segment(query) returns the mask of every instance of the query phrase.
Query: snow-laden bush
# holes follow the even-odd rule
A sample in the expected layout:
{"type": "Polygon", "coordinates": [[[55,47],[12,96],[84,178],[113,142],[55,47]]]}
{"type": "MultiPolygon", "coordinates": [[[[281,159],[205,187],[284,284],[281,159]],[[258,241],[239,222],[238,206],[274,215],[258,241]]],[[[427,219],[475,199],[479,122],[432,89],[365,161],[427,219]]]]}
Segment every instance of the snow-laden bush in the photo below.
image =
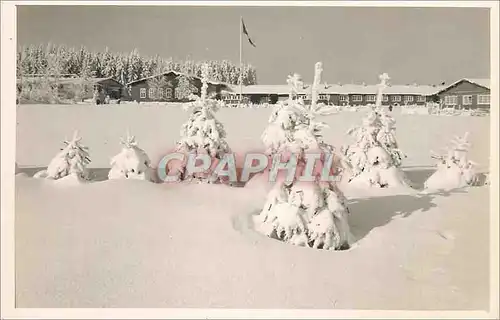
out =
{"type": "Polygon", "coordinates": [[[87,166],[91,161],[89,157],[89,153],[88,148],[80,143],[82,137],[78,137],[78,132],[75,130],[73,137],[70,141],[64,141],[65,146],[50,162],[46,170],[41,170],[34,175],[35,178],[42,178],[55,180],[68,178],[77,182],[81,182],[89,179],[87,166]]]}
{"type": "MultiPolygon", "coordinates": [[[[308,182],[299,181],[298,177],[302,175],[306,166],[306,154],[310,152],[321,154],[321,169],[325,166],[325,156],[333,156],[333,147],[323,141],[321,131],[326,125],[315,120],[315,116],[329,114],[331,108],[323,104],[318,104],[313,100],[311,106],[305,106],[302,100],[295,99],[296,89],[292,86],[299,82],[289,78],[289,83],[292,87],[289,100],[278,104],[273,110],[269,120],[269,124],[262,136],[268,154],[272,157],[276,155],[284,155],[290,157],[284,161],[290,161],[292,154],[297,160],[297,169],[294,179],[290,180],[278,175],[276,183],[267,196],[267,200],[260,214],[255,219],[257,230],[268,236],[291,244],[330,250],[347,249],[350,244],[350,232],[347,217],[348,212],[343,195],[333,182],[324,183],[320,181],[319,172],[313,171],[314,181],[308,182]]],[[[316,64],[315,84],[321,73],[321,64],[316,64]]],[[[340,172],[339,164],[334,162],[329,164],[340,172]]],[[[313,91],[317,89],[313,84],[313,91]]]]}
{"type": "Polygon", "coordinates": [[[120,141],[123,146],[121,152],[111,159],[111,168],[107,177],[111,180],[114,179],[132,179],[153,181],[153,171],[151,167],[151,161],[145,151],[138,146],[135,137],[127,133],[127,138],[120,141]]]}
{"type": "Polygon", "coordinates": [[[427,179],[424,185],[426,189],[431,189],[436,190],[443,189],[447,190],[457,188],[474,185],[478,182],[478,177],[475,170],[476,164],[472,161],[468,159],[468,152],[471,146],[470,142],[468,139],[470,133],[465,133],[463,137],[456,137],[451,141],[451,145],[447,147],[444,155],[433,153],[432,157],[438,160],[437,169],[435,173],[427,179]]]}
{"type": "Polygon", "coordinates": [[[221,182],[218,178],[214,181],[211,177],[211,170],[201,173],[195,173],[191,174],[186,171],[187,159],[187,154],[205,154],[211,156],[213,165],[218,160],[222,159],[226,153],[230,153],[230,148],[225,139],[226,133],[223,124],[215,118],[215,113],[219,108],[223,106],[222,102],[207,96],[208,84],[208,68],[206,65],[202,71],[202,84],[201,96],[196,98],[194,102],[185,105],[185,109],[192,109],[191,114],[187,122],[183,125],[180,133],[181,138],[177,143],[176,152],[182,153],[186,155],[186,161],[170,161],[167,169],[168,175],[177,176],[179,181],[196,179],[205,182],[221,182]]]}

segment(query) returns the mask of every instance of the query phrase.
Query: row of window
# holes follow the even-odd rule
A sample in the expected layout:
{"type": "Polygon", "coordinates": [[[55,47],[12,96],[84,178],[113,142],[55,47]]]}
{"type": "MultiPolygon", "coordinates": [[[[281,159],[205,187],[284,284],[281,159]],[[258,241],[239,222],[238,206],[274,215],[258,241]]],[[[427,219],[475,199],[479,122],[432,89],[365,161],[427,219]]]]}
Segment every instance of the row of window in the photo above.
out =
{"type": "MultiPolygon", "coordinates": [[[[454,95],[448,95],[450,96],[445,96],[445,100],[444,101],[445,105],[458,105],[459,97],[460,96],[454,95]]],[[[477,104],[484,105],[490,104],[490,95],[488,94],[486,95],[477,95],[477,104]]],[[[473,95],[463,95],[462,98],[462,105],[472,105],[473,103],[473,95]]]]}
{"type": "MultiPolygon", "coordinates": [[[[363,102],[363,95],[352,95],[352,102],[363,102]]],[[[366,95],[366,101],[371,102],[376,102],[376,95],[366,95]]],[[[340,95],[339,99],[342,103],[348,101],[349,97],[348,95],[340,95]]],[[[392,102],[401,102],[401,96],[396,95],[391,97],[392,102]]],[[[404,96],[404,102],[414,102],[414,96],[404,96]]],[[[222,99],[227,100],[238,99],[237,96],[229,95],[225,95],[222,99]]],[[[318,98],[321,100],[329,100],[329,95],[324,94],[320,94],[318,98]]],[[[426,97],[424,96],[417,96],[417,102],[426,102],[426,97]]],[[[298,98],[306,99],[308,96],[299,93],[298,98]]],[[[389,97],[387,95],[383,95],[383,101],[385,102],[389,101],[389,97]]]]}
{"type": "MultiPolygon", "coordinates": [[[[352,95],[352,102],[359,102],[363,101],[363,96],[361,95],[352,95]]],[[[399,95],[394,95],[392,96],[391,97],[391,101],[396,102],[401,102],[402,97],[399,95]]],[[[376,100],[376,95],[367,95],[366,97],[366,101],[371,102],[375,102],[376,100]]],[[[404,101],[407,102],[414,102],[414,96],[404,96],[404,101]]],[[[426,96],[417,96],[417,102],[425,102],[426,100],[426,96]]],[[[340,101],[348,101],[348,96],[346,95],[341,95],[340,97],[340,101]]],[[[383,95],[383,101],[385,102],[389,101],[389,97],[387,95],[383,95]]]]}
{"type": "MultiPolygon", "coordinates": [[[[165,90],[161,89],[161,88],[157,90],[154,88],[149,88],[149,99],[153,99],[157,98],[156,93],[158,93],[158,98],[163,99],[163,98],[170,99],[173,97],[173,89],[171,88],[165,88],[165,90]]],[[[146,96],[146,88],[141,88],[140,91],[140,98],[145,100],[146,96]]],[[[177,92],[175,92],[176,94],[176,98],[178,98],[177,96],[177,92]]]]}

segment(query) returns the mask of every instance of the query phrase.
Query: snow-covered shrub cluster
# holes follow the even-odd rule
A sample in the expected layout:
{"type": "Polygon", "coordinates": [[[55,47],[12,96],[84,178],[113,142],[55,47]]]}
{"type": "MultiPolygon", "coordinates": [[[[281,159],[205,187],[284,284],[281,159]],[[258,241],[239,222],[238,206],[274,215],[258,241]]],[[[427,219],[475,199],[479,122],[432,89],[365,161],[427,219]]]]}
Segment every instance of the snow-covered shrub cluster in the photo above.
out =
{"type": "Polygon", "coordinates": [[[145,151],[138,146],[135,137],[127,133],[127,139],[120,141],[123,146],[121,152],[111,159],[111,168],[108,175],[108,179],[132,179],[153,181],[153,170],[151,167],[151,161],[145,151]]]}
{"type": "Polygon", "coordinates": [[[470,133],[465,133],[463,137],[456,137],[451,141],[451,145],[447,148],[445,154],[441,155],[434,153],[432,157],[438,160],[437,169],[433,175],[429,177],[425,184],[425,189],[433,189],[437,190],[442,189],[451,189],[474,185],[477,183],[478,179],[475,169],[476,165],[474,162],[468,159],[468,152],[471,146],[470,142],[468,139],[470,133]]]}
{"type": "Polygon", "coordinates": [[[36,178],[42,178],[56,180],[66,178],[80,182],[88,179],[88,173],[87,166],[90,162],[88,148],[80,143],[81,139],[75,130],[73,137],[70,141],[64,141],[66,146],[53,158],[49,164],[47,169],[38,172],[33,176],[36,178]]]}
{"type": "MultiPolygon", "coordinates": [[[[225,139],[226,133],[223,124],[215,118],[215,113],[222,106],[221,102],[207,96],[208,82],[208,68],[206,65],[202,70],[202,83],[201,96],[196,98],[194,102],[185,105],[188,109],[191,108],[192,112],[187,122],[183,125],[180,133],[181,137],[177,144],[176,151],[188,155],[207,154],[213,159],[222,159],[225,154],[230,152],[230,148],[225,139]]],[[[187,174],[186,169],[187,161],[178,162],[170,161],[168,169],[168,175],[176,175],[180,181],[195,179],[206,182],[220,182],[220,179],[212,180],[210,172],[187,174]]]]}
{"type": "MultiPolygon", "coordinates": [[[[334,148],[323,141],[321,131],[326,125],[315,120],[315,116],[330,114],[331,108],[323,104],[318,104],[314,98],[310,106],[306,106],[301,99],[296,99],[297,87],[300,83],[300,76],[294,75],[287,80],[290,86],[290,95],[288,100],[280,103],[274,108],[270,117],[268,126],[261,137],[267,152],[270,156],[281,155],[286,157],[281,161],[290,161],[293,154],[297,160],[297,170],[294,179],[290,180],[279,177],[273,188],[269,193],[263,209],[256,220],[256,229],[266,235],[294,245],[302,245],[315,248],[332,249],[343,249],[349,247],[349,226],[347,220],[347,210],[342,193],[333,182],[325,183],[319,182],[318,172],[313,172],[314,181],[304,182],[298,180],[298,175],[302,174],[306,165],[306,154],[310,152],[322,154],[320,162],[324,166],[325,156],[333,156],[334,148]]],[[[321,63],[317,63],[315,67],[315,83],[319,83],[322,69],[321,63]]],[[[312,97],[317,97],[316,86],[312,85],[313,92],[312,97]]],[[[335,161],[329,165],[336,167],[335,161]]]]}

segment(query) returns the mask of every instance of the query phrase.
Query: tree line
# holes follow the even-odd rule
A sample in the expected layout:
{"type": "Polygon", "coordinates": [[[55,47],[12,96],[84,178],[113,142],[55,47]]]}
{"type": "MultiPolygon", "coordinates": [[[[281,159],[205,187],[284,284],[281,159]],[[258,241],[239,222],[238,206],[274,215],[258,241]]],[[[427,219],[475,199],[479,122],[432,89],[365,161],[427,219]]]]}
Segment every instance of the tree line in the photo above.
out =
{"type": "MultiPolygon", "coordinates": [[[[201,65],[208,62],[210,80],[233,84],[239,84],[240,66],[226,60],[212,61],[175,60],[171,58],[164,58],[157,55],[153,57],[148,57],[139,54],[139,50],[135,49],[128,53],[111,52],[108,47],[102,52],[91,51],[84,46],[77,48],[64,45],[55,45],[50,43],[46,45],[28,45],[19,48],[17,54],[17,73],[18,77],[33,75],[48,75],[52,76],[75,75],[85,78],[112,78],[124,84],[167,71],[172,70],[201,77],[201,65]]],[[[257,84],[257,77],[255,68],[249,64],[242,64],[242,81],[244,85],[257,84]]]]}

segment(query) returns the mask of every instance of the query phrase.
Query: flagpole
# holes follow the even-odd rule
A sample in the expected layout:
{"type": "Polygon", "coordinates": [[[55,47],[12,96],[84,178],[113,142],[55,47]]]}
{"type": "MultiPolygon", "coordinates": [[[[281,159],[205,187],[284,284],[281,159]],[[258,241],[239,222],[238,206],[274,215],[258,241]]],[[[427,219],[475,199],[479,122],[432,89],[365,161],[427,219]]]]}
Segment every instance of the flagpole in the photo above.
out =
{"type": "Polygon", "coordinates": [[[239,57],[240,61],[240,69],[239,82],[240,100],[240,105],[242,102],[242,32],[243,34],[242,25],[242,16],[240,16],[240,22],[239,20],[240,30],[240,36],[239,41],[240,49],[240,53],[239,57]]]}

